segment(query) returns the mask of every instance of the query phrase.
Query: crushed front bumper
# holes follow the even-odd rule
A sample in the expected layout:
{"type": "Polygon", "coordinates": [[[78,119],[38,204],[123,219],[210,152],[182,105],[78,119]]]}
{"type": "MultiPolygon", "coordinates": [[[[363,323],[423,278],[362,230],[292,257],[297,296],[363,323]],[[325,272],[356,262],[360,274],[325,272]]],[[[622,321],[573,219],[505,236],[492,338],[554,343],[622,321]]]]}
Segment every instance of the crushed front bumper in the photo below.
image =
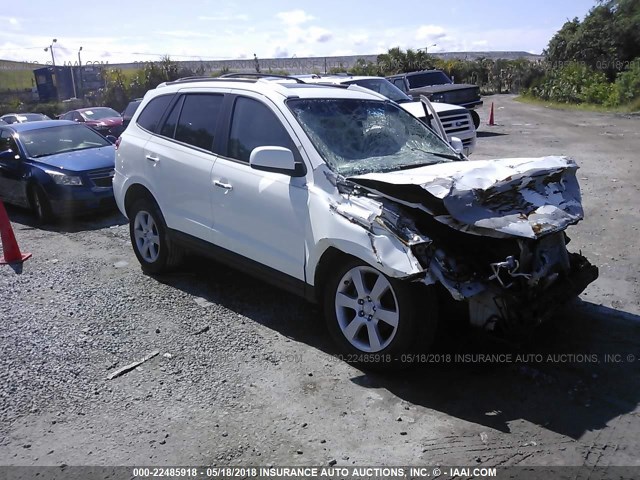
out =
{"type": "Polygon", "coordinates": [[[513,292],[509,289],[503,289],[497,292],[485,291],[476,296],[469,298],[469,311],[471,323],[484,329],[509,334],[517,334],[530,329],[547,320],[564,305],[584,291],[587,286],[598,278],[598,268],[590,263],[586,258],[579,254],[569,253],[570,267],[568,272],[542,291],[527,289],[513,292]]]}

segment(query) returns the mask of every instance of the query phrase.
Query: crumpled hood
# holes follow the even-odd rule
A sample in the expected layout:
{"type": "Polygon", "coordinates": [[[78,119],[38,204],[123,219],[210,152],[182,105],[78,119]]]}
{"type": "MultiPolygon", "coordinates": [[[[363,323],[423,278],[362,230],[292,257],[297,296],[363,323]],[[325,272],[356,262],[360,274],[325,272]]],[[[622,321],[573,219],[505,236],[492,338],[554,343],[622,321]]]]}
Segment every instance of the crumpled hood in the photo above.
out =
{"type": "Polygon", "coordinates": [[[578,167],[572,159],[560,156],[549,156],[540,158],[520,158],[495,160],[447,162],[413,169],[384,173],[372,173],[350,177],[349,180],[373,192],[400,203],[426,211],[439,221],[459,230],[479,235],[536,238],[565,229],[568,225],[575,224],[583,218],[580,190],[575,173],[578,167]]]}

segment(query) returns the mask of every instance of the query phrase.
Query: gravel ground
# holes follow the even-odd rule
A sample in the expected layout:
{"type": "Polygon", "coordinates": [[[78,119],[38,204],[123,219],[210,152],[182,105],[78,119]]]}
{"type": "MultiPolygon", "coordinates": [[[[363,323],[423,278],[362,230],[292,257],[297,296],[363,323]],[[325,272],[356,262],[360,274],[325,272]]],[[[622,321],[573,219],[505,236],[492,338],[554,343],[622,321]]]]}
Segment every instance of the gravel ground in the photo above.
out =
{"type": "Polygon", "coordinates": [[[555,321],[521,345],[504,345],[466,330],[446,329],[440,334],[430,361],[404,373],[368,374],[335,359],[318,310],[301,300],[208,260],[190,259],[178,273],[155,278],[142,274],[129,244],[128,227],[116,212],[37,229],[27,211],[8,209],[22,250],[34,253],[19,275],[7,266],[0,269],[0,465],[328,465],[588,465],[639,465],[640,434],[640,310],[638,233],[640,118],[553,110],[518,103],[510,96],[486,97],[481,117],[487,119],[489,103],[495,102],[497,127],[482,126],[475,159],[560,153],[574,156],[582,168],[579,173],[588,218],[570,230],[572,250],[580,250],[600,267],[601,277],[555,321]],[[156,350],[158,354],[140,366],[110,381],[108,375],[156,350]],[[501,354],[510,361],[485,363],[482,354],[501,354]],[[472,355],[459,363],[450,360],[462,354],[472,355]]]}

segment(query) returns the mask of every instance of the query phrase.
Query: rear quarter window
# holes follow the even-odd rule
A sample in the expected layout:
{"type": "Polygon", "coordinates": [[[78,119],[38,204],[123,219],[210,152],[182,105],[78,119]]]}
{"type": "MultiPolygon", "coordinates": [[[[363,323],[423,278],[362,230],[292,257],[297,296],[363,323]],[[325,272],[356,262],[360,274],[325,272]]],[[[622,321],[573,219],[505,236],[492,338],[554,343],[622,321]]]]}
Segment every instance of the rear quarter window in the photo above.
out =
{"type": "Polygon", "coordinates": [[[155,132],[167,108],[173,99],[173,94],[169,95],[162,95],[151,100],[144,108],[135,122],[142,128],[151,132],[155,132]]]}

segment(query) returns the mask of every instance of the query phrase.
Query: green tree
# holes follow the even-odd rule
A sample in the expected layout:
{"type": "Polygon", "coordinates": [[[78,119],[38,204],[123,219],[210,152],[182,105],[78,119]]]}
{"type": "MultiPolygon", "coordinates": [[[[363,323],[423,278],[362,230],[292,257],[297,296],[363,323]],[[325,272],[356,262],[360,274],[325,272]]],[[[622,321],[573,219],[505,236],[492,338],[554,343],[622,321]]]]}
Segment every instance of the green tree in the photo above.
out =
{"type": "Polygon", "coordinates": [[[121,69],[117,68],[105,69],[103,73],[105,81],[105,88],[103,94],[102,103],[118,111],[124,110],[129,100],[128,83],[126,78],[121,69]]]}
{"type": "Polygon", "coordinates": [[[613,80],[618,72],[627,69],[631,60],[640,56],[640,2],[636,0],[599,0],[595,6],[591,9],[582,22],[577,18],[567,22],[563,26],[551,39],[544,53],[552,68],[563,67],[567,62],[577,61],[605,73],[609,80],[613,80]]]}
{"type": "Polygon", "coordinates": [[[419,50],[407,49],[406,52],[396,46],[395,48],[389,49],[387,53],[378,55],[377,62],[379,72],[383,75],[390,75],[398,73],[405,73],[432,68],[435,60],[423,50],[419,50]]]}
{"type": "Polygon", "coordinates": [[[377,64],[366,60],[362,58],[357,59],[355,64],[350,71],[355,75],[376,76],[383,74],[380,72],[377,64]]]}

